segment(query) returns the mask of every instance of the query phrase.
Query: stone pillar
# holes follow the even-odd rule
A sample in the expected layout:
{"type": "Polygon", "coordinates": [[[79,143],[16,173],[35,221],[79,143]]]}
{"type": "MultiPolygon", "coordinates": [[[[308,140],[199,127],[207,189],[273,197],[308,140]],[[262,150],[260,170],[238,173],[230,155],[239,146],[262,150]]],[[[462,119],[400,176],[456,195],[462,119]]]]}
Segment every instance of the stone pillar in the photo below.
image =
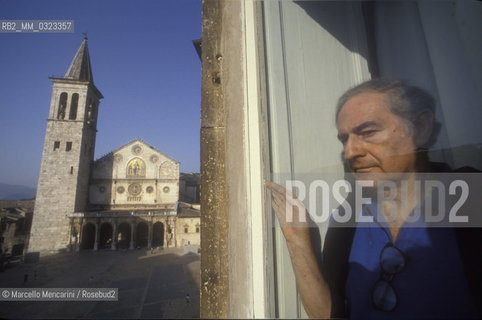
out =
{"type": "Polygon", "coordinates": [[[148,249],[151,249],[152,247],[153,228],[153,224],[152,217],[148,223],[148,243],[147,245],[148,249]]]}
{"type": "Polygon", "coordinates": [[[135,226],[136,226],[134,222],[132,223],[131,224],[131,238],[130,245],[129,249],[132,250],[134,249],[134,244],[135,230],[135,226]]]}
{"type": "Polygon", "coordinates": [[[100,234],[100,221],[98,220],[96,220],[95,227],[96,228],[95,233],[95,238],[93,251],[98,251],[99,242],[100,234]]]}
{"type": "Polygon", "coordinates": [[[72,240],[74,232],[74,218],[72,217],[69,218],[70,222],[70,226],[69,239],[68,252],[69,252],[73,251],[73,247],[74,245],[72,240]]]}
{"type": "Polygon", "coordinates": [[[172,243],[173,236],[174,232],[174,229],[171,224],[171,221],[168,217],[166,222],[168,227],[169,228],[171,232],[168,236],[166,244],[166,247],[169,248],[169,247],[172,243]]]}
{"type": "MultiPolygon", "coordinates": [[[[224,90],[225,82],[224,76],[231,68],[230,64],[222,68],[225,54],[224,49],[242,53],[235,47],[225,47],[221,39],[223,35],[227,38],[224,32],[224,27],[234,30],[237,20],[241,21],[240,17],[229,16],[231,6],[240,6],[240,1],[212,1],[204,0],[202,11],[202,51],[201,58],[202,62],[201,83],[201,151],[201,204],[201,246],[202,250],[201,261],[200,318],[228,318],[229,277],[228,232],[228,218],[226,184],[225,147],[226,119],[224,99],[226,95],[224,90]]],[[[233,69],[238,65],[233,62],[233,69]]]]}
{"type": "Polygon", "coordinates": [[[163,247],[167,248],[167,246],[169,234],[168,235],[169,228],[167,219],[165,219],[163,223],[164,229],[164,233],[163,237],[164,235],[163,247]]]}
{"type": "Polygon", "coordinates": [[[173,229],[172,227],[173,233],[172,231],[173,236],[172,237],[173,247],[177,247],[177,227],[176,229],[177,223],[176,218],[175,216],[172,220],[173,229]]]}
{"type": "Polygon", "coordinates": [[[115,219],[113,223],[113,234],[112,239],[111,250],[116,250],[118,234],[117,236],[117,220],[115,219]]]}
{"type": "Polygon", "coordinates": [[[78,252],[80,251],[81,242],[82,240],[83,224],[84,219],[82,218],[80,218],[79,225],[78,239],[78,243],[75,250],[78,252]]]}

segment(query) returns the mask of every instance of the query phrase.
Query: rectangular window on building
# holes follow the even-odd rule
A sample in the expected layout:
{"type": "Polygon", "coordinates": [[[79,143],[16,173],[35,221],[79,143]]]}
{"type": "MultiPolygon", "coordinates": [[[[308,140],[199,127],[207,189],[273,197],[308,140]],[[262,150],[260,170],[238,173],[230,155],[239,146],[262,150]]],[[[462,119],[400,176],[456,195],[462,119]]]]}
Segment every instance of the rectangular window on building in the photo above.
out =
{"type": "Polygon", "coordinates": [[[54,150],[53,148],[54,151],[60,148],[60,141],[55,141],[54,144],[54,150]]]}
{"type": "Polygon", "coordinates": [[[188,233],[188,227],[184,227],[184,233],[188,233]]]}
{"type": "Polygon", "coordinates": [[[72,142],[67,142],[66,145],[66,150],[67,152],[72,150],[72,142]]]}

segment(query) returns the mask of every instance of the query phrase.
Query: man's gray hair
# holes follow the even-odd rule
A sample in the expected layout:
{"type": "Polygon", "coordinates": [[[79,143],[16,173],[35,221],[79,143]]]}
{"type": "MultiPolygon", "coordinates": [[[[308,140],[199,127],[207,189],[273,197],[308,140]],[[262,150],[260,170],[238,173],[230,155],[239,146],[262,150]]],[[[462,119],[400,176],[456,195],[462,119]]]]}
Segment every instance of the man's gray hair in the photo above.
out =
{"type": "MultiPolygon", "coordinates": [[[[377,78],[362,83],[346,91],[339,99],[336,108],[336,121],[343,106],[348,100],[357,95],[370,92],[377,93],[386,93],[386,104],[390,111],[395,114],[404,119],[411,128],[416,130],[419,123],[418,118],[422,111],[431,111],[435,116],[435,100],[427,91],[415,86],[410,86],[400,80],[381,78],[377,78]]],[[[440,124],[434,121],[431,137],[423,147],[429,147],[435,143],[440,128],[440,124]]]]}

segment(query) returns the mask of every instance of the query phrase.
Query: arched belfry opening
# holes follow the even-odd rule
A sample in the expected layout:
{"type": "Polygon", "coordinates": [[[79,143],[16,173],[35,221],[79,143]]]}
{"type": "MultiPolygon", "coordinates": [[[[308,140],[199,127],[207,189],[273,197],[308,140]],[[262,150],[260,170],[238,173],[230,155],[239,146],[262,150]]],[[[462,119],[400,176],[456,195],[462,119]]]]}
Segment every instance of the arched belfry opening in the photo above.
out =
{"type": "Polygon", "coordinates": [[[74,93],[72,96],[71,100],[69,116],[69,120],[76,120],[77,116],[78,105],[79,99],[79,95],[78,93],[74,93]]]}
{"type": "Polygon", "coordinates": [[[60,95],[59,100],[58,111],[57,115],[57,119],[61,120],[65,119],[67,104],[68,95],[66,92],[62,92],[60,95]]]}

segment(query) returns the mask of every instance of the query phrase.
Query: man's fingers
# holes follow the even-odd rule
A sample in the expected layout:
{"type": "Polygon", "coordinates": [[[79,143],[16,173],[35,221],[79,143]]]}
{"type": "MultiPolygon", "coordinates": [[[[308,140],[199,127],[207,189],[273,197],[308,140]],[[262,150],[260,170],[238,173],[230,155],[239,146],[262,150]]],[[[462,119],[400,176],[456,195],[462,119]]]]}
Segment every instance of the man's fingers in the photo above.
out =
{"type": "Polygon", "coordinates": [[[299,207],[304,208],[304,205],[297,199],[288,191],[283,187],[273,182],[267,181],[266,184],[267,188],[271,190],[272,192],[271,191],[272,198],[276,201],[278,208],[284,206],[294,207],[298,208],[299,207]]]}
{"type": "Polygon", "coordinates": [[[272,193],[272,198],[277,199],[275,200],[279,203],[286,202],[286,197],[284,195],[277,193],[272,193]]]}
{"type": "Polygon", "coordinates": [[[292,196],[291,192],[287,191],[284,187],[276,183],[270,181],[266,181],[265,186],[273,192],[285,195],[292,197],[292,196]]]}
{"type": "Polygon", "coordinates": [[[288,204],[293,205],[299,205],[301,204],[295,196],[289,191],[285,188],[280,185],[270,181],[266,181],[266,187],[272,191],[272,195],[273,197],[277,197],[282,200],[288,202],[288,204]]]}
{"type": "Polygon", "coordinates": [[[272,201],[272,207],[279,219],[282,218],[284,218],[285,212],[285,203],[280,202],[273,198],[272,201]]]}
{"type": "Polygon", "coordinates": [[[280,185],[270,181],[265,182],[267,188],[271,190],[272,199],[271,203],[272,205],[272,209],[274,210],[279,221],[283,226],[287,226],[287,224],[293,227],[296,226],[304,226],[306,222],[306,210],[303,203],[294,197],[291,192],[287,191],[285,188],[280,185]]]}
{"type": "Polygon", "coordinates": [[[276,198],[279,203],[283,203],[292,206],[303,206],[303,204],[297,199],[293,197],[291,193],[285,192],[287,193],[281,193],[276,192],[272,193],[272,198],[276,198]]]}

